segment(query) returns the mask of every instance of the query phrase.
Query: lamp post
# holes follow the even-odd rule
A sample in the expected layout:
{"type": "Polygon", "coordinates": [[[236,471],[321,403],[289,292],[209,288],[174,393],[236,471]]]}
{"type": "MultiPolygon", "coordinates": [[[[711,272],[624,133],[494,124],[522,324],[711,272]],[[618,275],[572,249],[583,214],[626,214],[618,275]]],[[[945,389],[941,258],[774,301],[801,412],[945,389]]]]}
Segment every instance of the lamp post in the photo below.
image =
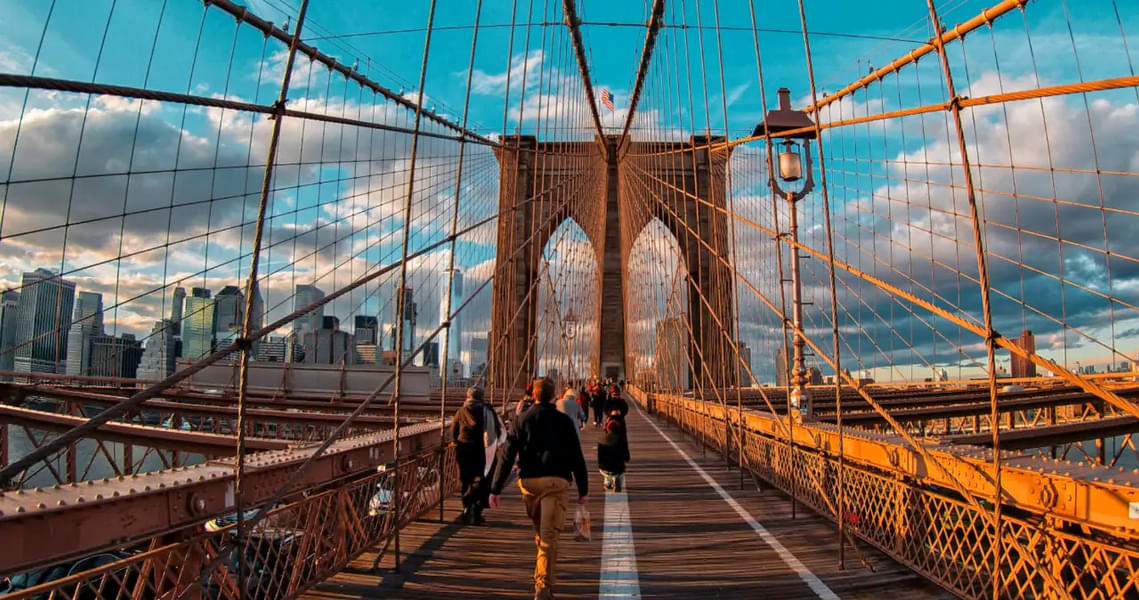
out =
{"type": "Polygon", "coordinates": [[[815,137],[814,124],[804,111],[793,110],[790,105],[790,90],[781,87],[778,91],[779,108],[768,112],[763,122],[754,129],[753,136],[769,136],[773,144],[781,146],[778,156],[778,178],[774,172],[769,173],[769,179],[774,193],[786,201],[789,215],[788,232],[791,242],[791,276],[793,305],[792,320],[794,326],[791,404],[803,419],[812,419],[814,415],[813,406],[807,389],[808,373],[805,364],[803,331],[802,288],[798,247],[798,226],[797,203],[811,191],[814,185],[809,140],[815,137]],[[790,184],[800,180],[804,181],[798,191],[783,188],[778,181],[790,184]]]}
{"type": "Polygon", "coordinates": [[[569,381],[573,382],[574,368],[574,356],[573,347],[570,343],[576,338],[577,332],[577,326],[579,321],[571,305],[563,317],[562,322],[563,335],[567,341],[566,345],[568,353],[567,357],[568,369],[568,377],[569,381]]]}

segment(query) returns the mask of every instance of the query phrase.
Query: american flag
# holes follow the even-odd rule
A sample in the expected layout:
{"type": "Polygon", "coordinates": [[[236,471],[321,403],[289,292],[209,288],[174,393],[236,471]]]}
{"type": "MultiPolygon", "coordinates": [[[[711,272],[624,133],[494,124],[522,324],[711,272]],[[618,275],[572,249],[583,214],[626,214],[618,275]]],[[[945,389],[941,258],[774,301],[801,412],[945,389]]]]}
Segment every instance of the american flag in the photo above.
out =
{"type": "Polygon", "coordinates": [[[601,103],[612,112],[614,110],[613,97],[608,89],[602,89],[600,95],[601,103]]]}

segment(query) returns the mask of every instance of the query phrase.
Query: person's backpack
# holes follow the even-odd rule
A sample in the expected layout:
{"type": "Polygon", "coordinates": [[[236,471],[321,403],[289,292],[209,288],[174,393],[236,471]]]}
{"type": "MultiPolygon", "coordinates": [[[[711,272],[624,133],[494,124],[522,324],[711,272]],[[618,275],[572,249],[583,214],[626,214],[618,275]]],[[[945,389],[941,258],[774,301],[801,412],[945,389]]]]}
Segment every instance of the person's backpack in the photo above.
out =
{"type": "Polygon", "coordinates": [[[488,405],[484,404],[483,409],[483,427],[484,447],[490,447],[499,442],[501,432],[493,409],[488,405]]]}

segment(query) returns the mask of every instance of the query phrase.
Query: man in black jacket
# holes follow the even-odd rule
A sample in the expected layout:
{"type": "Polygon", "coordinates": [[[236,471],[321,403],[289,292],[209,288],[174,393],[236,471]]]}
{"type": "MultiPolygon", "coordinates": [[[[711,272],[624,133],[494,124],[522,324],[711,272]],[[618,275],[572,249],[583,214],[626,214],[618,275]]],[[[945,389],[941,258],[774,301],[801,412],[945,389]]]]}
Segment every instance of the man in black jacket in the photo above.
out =
{"type": "Polygon", "coordinates": [[[566,507],[571,481],[576,482],[580,504],[585,505],[588,499],[588,480],[585,461],[574,422],[553,405],[555,390],[553,382],[547,378],[534,381],[533,392],[537,404],[526,411],[513,423],[501,455],[500,467],[496,474],[489,505],[495,507],[516,458],[519,464],[519,483],[528,516],[532,519],[536,533],[537,557],[534,575],[536,600],[553,599],[559,535],[564,526],[566,507]]]}

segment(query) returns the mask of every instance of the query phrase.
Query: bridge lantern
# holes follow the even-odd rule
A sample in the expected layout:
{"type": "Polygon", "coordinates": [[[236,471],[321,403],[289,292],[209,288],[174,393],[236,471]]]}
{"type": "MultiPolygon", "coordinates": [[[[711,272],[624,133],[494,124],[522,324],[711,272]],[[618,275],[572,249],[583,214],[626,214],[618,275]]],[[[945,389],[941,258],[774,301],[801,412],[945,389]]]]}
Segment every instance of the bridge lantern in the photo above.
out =
{"type": "Polygon", "coordinates": [[[566,338],[571,340],[575,338],[577,326],[579,321],[574,311],[572,305],[567,311],[563,319],[563,326],[566,338]]]}
{"type": "Polygon", "coordinates": [[[783,150],[779,155],[779,166],[780,176],[784,181],[791,182],[798,181],[802,175],[802,161],[798,145],[790,139],[786,139],[782,142],[783,150]]]}
{"type": "Polygon", "coordinates": [[[779,88],[778,93],[779,108],[775,110],[768,111],[763,122],[756,126],[752,136],[759,137],[770,137],[771,141],[782,145],[783,149],[778,155],[778,167],[779,179],[789,183],[803,179],[806,172],[803,188],[797,192],[786,191],[781,188],[775,176],[771,174],[771,184],[777,193],[793,202],[805,197],[813,187],[813,180],[809,140],[816,136],[815,125],[805,111],[792,110],[790,100],[790,91],[786,88],[779,88]]]}

